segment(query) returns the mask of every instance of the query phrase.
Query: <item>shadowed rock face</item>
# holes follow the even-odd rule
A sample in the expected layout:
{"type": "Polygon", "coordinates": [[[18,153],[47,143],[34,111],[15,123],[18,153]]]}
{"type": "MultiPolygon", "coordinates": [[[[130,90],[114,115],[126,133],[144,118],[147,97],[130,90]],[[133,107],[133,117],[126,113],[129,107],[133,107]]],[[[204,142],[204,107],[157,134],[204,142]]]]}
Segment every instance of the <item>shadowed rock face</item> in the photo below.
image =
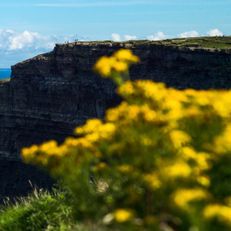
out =
{"type": "Polygon", "coordinates": [[[15,198],[19,196],[25,196],[30,192],[34,190],[34,188],[43,188],[50,189],[53,183],[53,181],[44,173],[32,166],[26,165],[18,161],[14,161],[0,160],[0,172],[1,170],[0,179],[0,204],[6,200],[6,196],[7,197],[11,199],[15,198]]]}
{"type": "MultiPolygon", "coordinates": [[[[33,168],[29,167],[24,171],[25,167],[20,162],[20,151],[22,147],[40,143],[46,140],[54,139],[60,142],[67,136],[71,136],[74,126],[84,123],[88,118],[99,117],[103,116],[106,108],[117,105],[120,101],[115,92],[115,85],[109,80],[100,78],[92,72],[92,68],[97,59],[103,55],[109,55],[121,47],[132,49],[135,54],[139,56],[142,61],[131,69],[131,79],[150,79],[165,83],[169,86],[181,89],[186,88],[205,89],[216,88],[220,89],[231,88],[231,54],[230,50],[222,51],[216,51],[191,48],[183,48],[159,45],[151,42],[129,42],[125,43],[97,42],[81,42],[55,46],[54,51],[20,63],[12,67],[12,79],[8,82],[0,83],[0,158],[8,167],[3,167],[0,163],[0,171],[5,177],[1,179],[0,192],[1,196],[9,195],[13,188],[16,195],[24,193],[13,181],[27,184],[29,178],[33,182],[32,175],[36,184],[39,173],[35,174],[33,168]],[[12,168],[17,162],[17,170],[12,168]],[[4,171],[9,167],[13,171],[4,171]]],[[[48,180],[45,176],[39,185],[50,185],[48,180]]]]}

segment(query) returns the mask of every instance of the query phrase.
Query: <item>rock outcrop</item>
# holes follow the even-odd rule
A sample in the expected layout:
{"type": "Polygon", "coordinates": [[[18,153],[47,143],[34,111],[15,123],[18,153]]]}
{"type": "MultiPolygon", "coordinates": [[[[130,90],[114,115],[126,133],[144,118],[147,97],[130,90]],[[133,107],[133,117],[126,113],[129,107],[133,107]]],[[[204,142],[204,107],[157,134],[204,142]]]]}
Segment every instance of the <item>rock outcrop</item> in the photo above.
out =
{"type": "MultiPolygon", "coordinates": [[[[19,195],[29,191],[16,186],[16,182],[22,185],[28,185],[28,180],[38,182],[39,173],[35,174],[33,168],[23,166],[20,161],[20,151],[22,147],[40,143],[46,140],[54,139],[60,142],[67,136],[71,136],[74,126],[84,123],[86,119],[94,117],[102,117],[106,108],[119,104],[120,100],[115,93],[115,85],[109,80],[100,78],[92,71],[92,67],[98,58],[103,55],[109,55],[120,48],[128,48],[141,58],[141,63],[131,68],[131,79],[151,79],[155,81],[165,82],[169,86],[181,89],[185,88],[206,89],[215,88],[226,89],[231,87],[231,50],[216,51],[207,49],[167,46],[145,41],[123,43],[101,42],[79,42],[61,45],[57,45],[53,51],[36,57],[18,64],[12,67],[12,77],[10,81],[0,83],[0,157],[2,165],[0,163],[0,173],[5,176],[1,179],[0,195],[19,195]]],[[[38,185],[50,185],[45,177],[38,185]]]]}

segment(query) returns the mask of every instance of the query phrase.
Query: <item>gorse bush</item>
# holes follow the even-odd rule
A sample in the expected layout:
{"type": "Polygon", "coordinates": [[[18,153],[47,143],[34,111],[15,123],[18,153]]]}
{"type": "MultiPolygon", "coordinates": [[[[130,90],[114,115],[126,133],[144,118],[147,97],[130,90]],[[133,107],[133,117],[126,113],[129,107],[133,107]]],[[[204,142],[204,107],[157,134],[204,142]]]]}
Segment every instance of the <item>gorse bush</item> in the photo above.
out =
{"type": "Polygon", "coordinates": [[[86,223],[96,223],[114,230],[197,230],[204,231],[231,230],[231,224],[231,126],[231,91],[197,91],[189,89],[181,91],[167,87],[163,84],[145,80],[140,80],[132,82],[128,80],[128,71],[130,66],[140,60],[128,50],[120,50],[111,57],[102,57],[95,66],[95,70],[104,77],[111,78],[118,84],[118,93],[124,100],[118,107],[108,110],[104,120],[94,119],[88,120],[85,125],[80,127],[75,130],[76,137],[68,138],[59,146],[54,140],[41,145],[23,149],[22,154],[24,161],[46,167],[54,177],[62,180],[63,184],[70,189],[73,196],[73,208],[77,220],[86,223]]]}

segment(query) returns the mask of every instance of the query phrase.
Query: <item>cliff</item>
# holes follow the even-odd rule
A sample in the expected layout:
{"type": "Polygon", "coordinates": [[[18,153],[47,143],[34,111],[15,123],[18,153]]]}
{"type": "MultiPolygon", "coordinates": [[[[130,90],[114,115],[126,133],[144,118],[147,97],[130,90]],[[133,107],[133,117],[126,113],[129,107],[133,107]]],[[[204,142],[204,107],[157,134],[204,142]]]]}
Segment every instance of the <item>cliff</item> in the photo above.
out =
{"type": "Polygon", "coordinates": [[[18,64],[12,67],[12,77],[10,81],[0,82],[0,157],[1,161],[0,170],[2,177],[0,189],[0,195],[19,195],[28,192],[28,179],[40,186],[50,185],[50,181],[32,168],[33,167],[21,165],[19,152],[22,147],[52,139],[62,141],[66,136],[70,136],[75,126],[83,123],[86,119],[94,117],[102,117],[106,108],[116,105],[120,100],[115,93],[115,86],[110,80],[102,79],[92,72],[92,68],[97,59],[103,55],[109,55],[120,48],[131,48],[135,54],[139,56],[142,61],[131,69],[131,79],[149,79],[164,82],[169,86],[182,89],[184,88],[207,89],[213,88],[224,89],[231,87],[231,49],[221,49],[201,48],[197,46],[179,46],[171,43],[167,44],[143,41],[120,43],[109,42],[79,42],[61,45],[57,45],[52,52],[44,54],[18,64]]]}

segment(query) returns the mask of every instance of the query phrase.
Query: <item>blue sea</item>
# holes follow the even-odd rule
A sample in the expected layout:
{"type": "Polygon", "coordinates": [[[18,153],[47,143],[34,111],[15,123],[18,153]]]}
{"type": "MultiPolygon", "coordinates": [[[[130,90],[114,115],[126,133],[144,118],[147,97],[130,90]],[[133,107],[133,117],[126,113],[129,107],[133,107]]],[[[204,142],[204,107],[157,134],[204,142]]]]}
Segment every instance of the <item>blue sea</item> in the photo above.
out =
{"type": "Polygon", "coordinates": [[[10,78],[11,74],[11,69],[5,68],[0,68],[0,80],[10,78]]]}

